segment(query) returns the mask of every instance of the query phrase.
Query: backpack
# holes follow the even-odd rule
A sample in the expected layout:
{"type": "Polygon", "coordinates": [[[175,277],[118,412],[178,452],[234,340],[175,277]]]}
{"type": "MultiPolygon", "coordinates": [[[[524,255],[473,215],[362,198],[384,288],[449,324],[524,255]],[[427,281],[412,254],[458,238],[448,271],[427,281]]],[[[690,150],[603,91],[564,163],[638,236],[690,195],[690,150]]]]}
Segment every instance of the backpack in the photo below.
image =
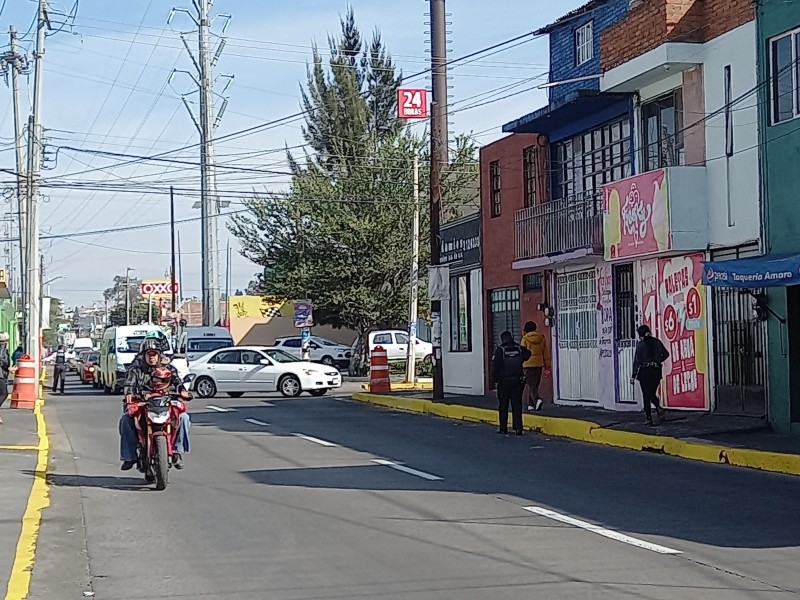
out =
{"type": "Polygon", "coordinates": [[[500,346],[502,353],[503,362],[502,377],[506,378],[519,377],[523,377],[523,365],[524,361],[521,347],[515,344],[515,346],[510,348],[505,346],[500,346]]]}

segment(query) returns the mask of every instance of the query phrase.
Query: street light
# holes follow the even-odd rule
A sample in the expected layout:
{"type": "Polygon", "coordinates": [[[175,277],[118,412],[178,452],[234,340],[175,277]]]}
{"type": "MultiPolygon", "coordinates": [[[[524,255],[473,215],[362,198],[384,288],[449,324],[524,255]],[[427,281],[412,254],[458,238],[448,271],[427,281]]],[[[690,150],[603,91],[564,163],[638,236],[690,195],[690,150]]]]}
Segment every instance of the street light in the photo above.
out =
{"type": "Polygon", "coordinates": [[[47,291],[46,295],[50,297],[50,291],[49,284],[50,284],[55,281],[66,278],[66,276],[56,276],[42,283],[42,287],[47,286],[47,291]]]}
{"type": "Polygon", "coordinates": [[[126,269],[125,296],[126,320],[126,325],[130,325],[131,316],[130,312],[130,272],[135,271],[134,268],[129,267],[126,269]]]}

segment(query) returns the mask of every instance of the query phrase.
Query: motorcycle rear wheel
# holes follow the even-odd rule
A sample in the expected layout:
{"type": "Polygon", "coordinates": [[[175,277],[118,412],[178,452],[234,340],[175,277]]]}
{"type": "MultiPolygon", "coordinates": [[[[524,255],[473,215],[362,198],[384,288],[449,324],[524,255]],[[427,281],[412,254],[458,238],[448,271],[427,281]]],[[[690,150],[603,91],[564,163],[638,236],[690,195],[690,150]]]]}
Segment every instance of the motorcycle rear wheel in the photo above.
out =
{"type": "Polygon", "coordinates": [[[164,490],[167,486],[168,482],[169,460],[167,441],[166,436],[159,436],[155,438],[156,453],[155,458],[154,471],[157,490],[164,490]]]}

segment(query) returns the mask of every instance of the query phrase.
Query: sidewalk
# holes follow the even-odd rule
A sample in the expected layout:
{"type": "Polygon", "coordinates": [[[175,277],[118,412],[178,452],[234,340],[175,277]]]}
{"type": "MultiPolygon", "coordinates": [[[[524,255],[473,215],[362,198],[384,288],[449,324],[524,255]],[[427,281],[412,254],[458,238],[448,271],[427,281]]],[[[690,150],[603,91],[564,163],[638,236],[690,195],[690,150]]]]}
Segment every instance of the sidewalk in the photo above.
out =
{"type": "MultiPolygon", "coordinates": [[[[800,436],[782,435],[771,432],[768,425],[763,419],[676,411],[667,411],[667,421],[655,428],[646,427],[642,412],[617,412],[587,407],[574,407],[546,405],[542,412],[526,412],[523,419],[525,429],[584,442],[601,444],[634,450],[656,452],[696,460],[740,466],[800,476],[800,436]]],[[[417,392],[380,395],[365,393],[354,394],[353,399],[384,407],[433,415],[458,420],[498,424],[497,401],[494,396],[469,396],[447,395],[444,400],[434,402],[429,394],[417,392]]]]}
{"type": "Polygon", "coordinates": [[[0,546],[0,590],[6,591],[6,584],[9,580],[14,562],[18,555],[17,540],[22,537],[23,518],[26,513],[33,482],[32,474],[37,466],[37,453],[38,437],[36,427],[36,418],[31,411],[8,409],[8,401],[0,411],[4,424],[0,425],[0,504],[2,508],[2,516],[0,520],[0,539],[4,541],[0,546]]]}

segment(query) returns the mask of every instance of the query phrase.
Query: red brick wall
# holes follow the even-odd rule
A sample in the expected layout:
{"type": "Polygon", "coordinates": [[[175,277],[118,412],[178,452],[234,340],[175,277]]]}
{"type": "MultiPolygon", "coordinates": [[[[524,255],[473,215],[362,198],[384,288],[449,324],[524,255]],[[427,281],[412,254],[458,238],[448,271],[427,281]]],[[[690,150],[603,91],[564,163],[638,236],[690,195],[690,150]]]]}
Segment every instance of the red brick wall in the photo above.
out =
{"type": "Polygon", "coordinates": [[[706,42],[755,19],[753,0],[641,0],[625,18],[603,31],[601,41],[601,67],[604,72],[645,53],[667,42],[706,42]]]}
{"type": "MultiPolygon", "coordinates": [[[[485,304],[484,324],[485,338],[485,364],[489,365],[493,351],[491,336],[490,305],[488,298],[488,290],[507,287],[518,287],[521,295],[520,310],[521,325],[530,320],[537,322],[540,331],[546,332],[543,322],[543,316],[536,308],[538,304],[544,302],[544,292],[526,294],[522,292],[522,282],[524,274],[531,271],[516,271],[511,268],[515,258],[515,212],[525,207],[525,189],[524,150],[531,146],[539,146],[538,163],[537,203],[548,200],[547,154],[548,148],[546,140],[537,134],[513,134],[482,148],[480,152],[481,198],[482,269],[485,304]],[[491,208],[490,163],[498,160],[500,167],[502,212],[500,216],[491,218],[491,208]]],[[[546,397],[552,397],[552,379],[542,381],[542,394],[546,397]]],[[[490,384],[490,372],[487,368],[487,389],[490,384]]]]}

